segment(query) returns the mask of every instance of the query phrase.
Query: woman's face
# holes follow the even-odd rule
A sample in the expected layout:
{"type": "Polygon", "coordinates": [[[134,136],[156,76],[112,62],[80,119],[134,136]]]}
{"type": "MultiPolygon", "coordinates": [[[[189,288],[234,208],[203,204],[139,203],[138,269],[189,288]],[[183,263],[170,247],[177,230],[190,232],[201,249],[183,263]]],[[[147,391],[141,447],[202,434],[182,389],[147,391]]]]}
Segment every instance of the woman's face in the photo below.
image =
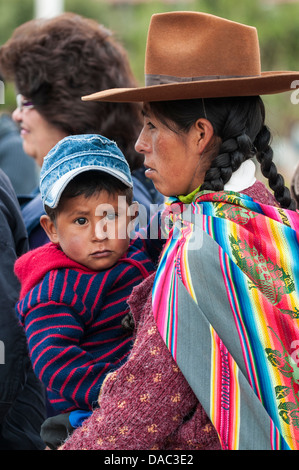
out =
{"type": "Polygon", "coordinates": [[[137,152],[144,154],[145,159],[144,162],[146,169],[146,176],[152,180],[157,190],[165,196],[187,195],[196,189],[202,184],[207,168],[205,159],[201,159],[202,147],[199,143],[201,139],[200,129],[195,125],[186,133],[177,133],[167,127],[158,120],[150,110],[148,106],[145,106],[143,111],[144,119],[144,125],[135,146],[137,152]]]}
{"type": "Polygon", "coordinates": [[[50,123],[32,106],[26,106],[27,101],[23,96],[21,101],[25,104],[16,108],[12,116],[14,120],[20,127],[20,133],[23,140],[23,150],[36,161],[39,166],[42,166],[44,158],[52,147],[54,147],[58,141],[67,136],[67,134],[50,123]]]}

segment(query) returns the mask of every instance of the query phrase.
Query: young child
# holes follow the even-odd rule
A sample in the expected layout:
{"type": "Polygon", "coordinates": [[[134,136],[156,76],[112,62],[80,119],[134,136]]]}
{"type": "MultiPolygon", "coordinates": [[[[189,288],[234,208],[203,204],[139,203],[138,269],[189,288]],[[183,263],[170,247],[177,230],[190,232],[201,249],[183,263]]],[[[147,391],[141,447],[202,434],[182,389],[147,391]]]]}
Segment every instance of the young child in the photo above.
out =
{"type": "Polygon", "coordinates": [[[33,367],[36,374],[45,385],[50,403],[57,413],[65,413],[74,410],[92,410],[97,404],[98,394],[106,374],[122,364],[126,359],[132,345],[132,337],[122,326],[122,321],[128,312],[127,300],[133,288],[155,270],[154,265],[145,252],[141,240],[137,238],[130,241],[129,225],[133,217],[128,214],[132,201],[132,182],[129,167],[122,153],[114,143],[104,137],[96,135],[78,135],[67,137],[58,143],[45,158],[40,177],[41,195],[47,215],[41,216],[41,223],[51,242],[20,257],[15,265],[15,272],[21,282],[21,300],[17,303],[16,310],[20,320],[25,329],[33,367]]]}

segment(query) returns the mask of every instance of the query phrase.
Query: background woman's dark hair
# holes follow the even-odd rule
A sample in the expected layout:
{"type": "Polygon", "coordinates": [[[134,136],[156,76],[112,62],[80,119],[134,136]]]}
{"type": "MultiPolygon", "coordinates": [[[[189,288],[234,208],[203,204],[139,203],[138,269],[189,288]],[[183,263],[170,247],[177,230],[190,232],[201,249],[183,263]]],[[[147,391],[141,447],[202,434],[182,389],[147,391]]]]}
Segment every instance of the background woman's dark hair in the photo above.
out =
{"type": "Polygon", "coordinates": [[[217,98],[156,102],[149,103],[151,110],[158,119],[173,130],[187,132],[195,121],[200,118],[206,118],[211,122],[216,136],[220,137],[221,142],[211,162],[211,167],[206,173],[204,181],[201,187],[202,190],[222,191],[225,185],[229,180],[233,172],[237,170],[244,161],[255,156],[261,167],[262,174],[266,177],[277,201],[281,207],[296,210],[296,203],[291,197],[289,189],[285,186],[283,177],[278,172],[273,160],[273,152],[270,145],[271,139],[271,134],[265,123],[265,108],[262,100],[259,96],[249,97],[217,98]],[[174,122],[176,129],[172,128],[170,122],[174,122]]]}
{"type": "Polygon", "coordinates": [[[5,79],[11,79],[15,82],[17,90],[33,103],[46,120],[68,134],[98,133],[116,141],[126,157],[132,170],[141,167],[144,159],[133,149],[141,127],[139,104],[117,103],[83,102],[81,96],[105,89],[117,87],[135,87],[136,83],[130,68],[128,57],[122,45],[115,40],[111,32],[95,21],[72,13],[65,13],[52,19],[34,19],[16,28],[13,35],[0,49],[0,70],[5,79]]]}

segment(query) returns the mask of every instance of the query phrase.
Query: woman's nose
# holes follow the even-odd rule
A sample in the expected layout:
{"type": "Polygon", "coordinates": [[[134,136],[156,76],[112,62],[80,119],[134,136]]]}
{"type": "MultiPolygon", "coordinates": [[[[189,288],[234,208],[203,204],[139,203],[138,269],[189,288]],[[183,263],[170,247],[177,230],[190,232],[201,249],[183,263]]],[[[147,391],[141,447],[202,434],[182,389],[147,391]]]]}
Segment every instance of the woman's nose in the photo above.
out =
{"type": "Polygon", "coordinates": [[[145,135],[144,128],[140,133],[138,138],[135,144],[135,150],[139,153],[144,154],[148,152],[150,147],[148,140],[145,137],[145,135]]]}
{"type": "Polygon", "coordinates": [[[20,108],[17,108],[13,111],[12,116],[13,120],[17,123],[20,123],[22,120],[22,112],[18,109],[20,108]]]}

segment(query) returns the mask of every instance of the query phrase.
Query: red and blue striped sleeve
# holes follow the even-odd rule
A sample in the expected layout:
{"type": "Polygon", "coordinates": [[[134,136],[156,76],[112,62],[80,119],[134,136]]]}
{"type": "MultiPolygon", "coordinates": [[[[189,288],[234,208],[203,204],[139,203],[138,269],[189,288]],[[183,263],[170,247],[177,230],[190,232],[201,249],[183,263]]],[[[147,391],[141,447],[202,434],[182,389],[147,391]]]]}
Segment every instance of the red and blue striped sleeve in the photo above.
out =
{"type": "Polygon", "coordinates": [[[35,373],[46,386],[49,399],[55,409],[60,412],[70,411],[74,409],[91,409],[96,405],[100,388],[107,373],[119,366],[126,360],[132,345],[132,338],[120,323],[129,310],[127,301],[132,289],[154,270],[153,265],[137,245],[130,247],[127,258],[108,271],[89,274],[69,269],[60,269],[49,272],[41,283],[29,292],[17,305],[16,310],[25,329],[31,360],[35,373]]]}

